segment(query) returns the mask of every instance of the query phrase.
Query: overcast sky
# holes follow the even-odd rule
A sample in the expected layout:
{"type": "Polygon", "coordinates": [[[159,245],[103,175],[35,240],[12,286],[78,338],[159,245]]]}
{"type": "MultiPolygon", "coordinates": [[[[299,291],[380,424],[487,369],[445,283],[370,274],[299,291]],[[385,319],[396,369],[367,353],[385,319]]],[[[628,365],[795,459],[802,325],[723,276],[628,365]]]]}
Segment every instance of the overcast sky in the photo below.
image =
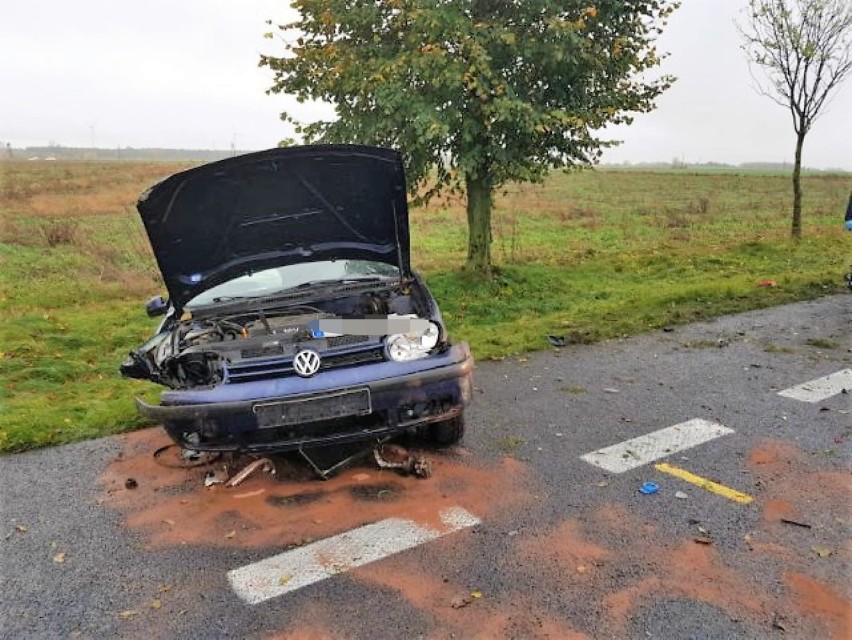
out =
{"type": "MultiPolygon", "coordinates": [[[[289,104],[285,96],[266,96],[264,90],[272,83],[269,71],[257,67],[259,52],[281,53],[280,42],[262,39],[267,17],[279,22],[293,17],[288,2],[269,0],[147,0],[143,2],[117,2],[113,0],[28,0],[4,3],[0,11],[0,139],[17,147],[55,142],[65,146],[205,148],[229,149],[233,142],[240,149],[263,149],[292,134],[277,116],[289,104]]],[[[676,85],[660,98],[655,112],[638,115],[634,124],[611,132],[625,144],[604,154],[605,162],[671,161],[675,157],[690,162],[792,161],[794,137],[789,112],[755,93],[733,22],[746,0],[684,0],[660,42],[660,50],[671,52],[662,69],[679,77],[676,85]]],[[[852,169],[852,80],[839,91],[806,140],[803,160],[807,167],[852,169]]],[[[312,109],[301,106],[300,116],[310,118],[312,109]]]]}

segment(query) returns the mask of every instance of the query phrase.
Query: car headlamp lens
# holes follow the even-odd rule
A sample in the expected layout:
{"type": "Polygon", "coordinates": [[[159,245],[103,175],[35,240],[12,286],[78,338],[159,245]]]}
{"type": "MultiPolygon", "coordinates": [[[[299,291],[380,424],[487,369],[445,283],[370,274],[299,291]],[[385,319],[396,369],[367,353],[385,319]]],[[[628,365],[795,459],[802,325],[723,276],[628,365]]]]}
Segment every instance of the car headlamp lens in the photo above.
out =
{"type": "Polygon", "coordinates": [[[425,357],[437,345],[440,338],[440,328],[434,323],[430,322],[427,328],[422,332],[415,332],[388,336],[386,341],[388,354],[392,360],[402,362],[414,360],[425,357]]]}

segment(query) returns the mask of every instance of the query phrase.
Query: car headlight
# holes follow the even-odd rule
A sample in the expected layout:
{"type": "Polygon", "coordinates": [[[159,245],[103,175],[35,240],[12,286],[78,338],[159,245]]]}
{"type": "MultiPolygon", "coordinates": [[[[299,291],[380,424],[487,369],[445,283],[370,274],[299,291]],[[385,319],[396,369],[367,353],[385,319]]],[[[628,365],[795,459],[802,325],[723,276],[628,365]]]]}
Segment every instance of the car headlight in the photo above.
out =
{"type": "Polygon", "coordinates": [[[387,350],[390,359],[399,362],[404,362],[426,357],[438,343],[440,338],[440,329],[437,324],[430,322],[424,332],[413,332],[388,336],[386,340],[387,350]]]}

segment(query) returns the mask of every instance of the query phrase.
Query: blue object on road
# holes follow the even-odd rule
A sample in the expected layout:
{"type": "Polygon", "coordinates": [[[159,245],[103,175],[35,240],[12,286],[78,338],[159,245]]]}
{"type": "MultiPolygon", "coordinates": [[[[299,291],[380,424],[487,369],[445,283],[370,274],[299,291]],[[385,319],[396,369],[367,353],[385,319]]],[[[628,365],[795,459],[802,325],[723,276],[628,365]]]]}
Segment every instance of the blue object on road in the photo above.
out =
{"type": "Polygon", "coordinates": [[[650,482],[646,482],[638,489],[642,493],[648,495],[656,493],[659,491],[659,487],[656,483],[650,482]]]}

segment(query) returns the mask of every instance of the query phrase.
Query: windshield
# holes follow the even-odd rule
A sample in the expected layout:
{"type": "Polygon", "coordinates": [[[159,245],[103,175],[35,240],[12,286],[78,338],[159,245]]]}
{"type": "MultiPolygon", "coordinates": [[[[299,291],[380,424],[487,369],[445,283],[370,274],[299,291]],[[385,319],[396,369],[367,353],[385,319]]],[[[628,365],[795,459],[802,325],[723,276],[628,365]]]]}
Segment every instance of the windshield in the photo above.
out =
{"type": "Polygon", "coordinates": [[[189,309],[227,300],[268,296],[281,291],[316,281],[355,280],[363,278],[398,278],[400,274],[398,268],[386,263],[364,260],[336,260],[296,264],[262,270],[255,273],[235,278],[204,291],[190,300],[185,306],[189,309]]]}

